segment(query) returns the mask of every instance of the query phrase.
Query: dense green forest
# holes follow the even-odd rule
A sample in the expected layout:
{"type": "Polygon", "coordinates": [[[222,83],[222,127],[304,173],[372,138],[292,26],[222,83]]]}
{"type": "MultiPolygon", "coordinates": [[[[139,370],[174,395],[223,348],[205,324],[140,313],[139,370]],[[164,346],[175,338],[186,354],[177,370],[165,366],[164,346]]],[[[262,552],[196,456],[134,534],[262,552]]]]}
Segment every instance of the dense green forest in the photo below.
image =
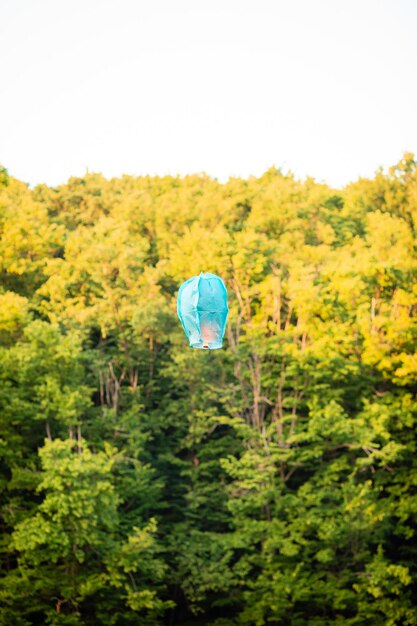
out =
{"type": "Polygon", "coordinates": [[[107,178],[91,173],[55,188],[42,185],[32,188],[0,170],[0,443],[1,537],[0,622],[1,626],[54,625],[322,626],[335,625],[405,626],[417,624],[417,363],[415,354],[417,294],[415,240],[417,225],[417,162],[407,153],[397,165],[339,190],[271,168],[260,177],[234,178],[223,184],[205,175],[107,178]],[[190,350],[176,314],[176,296],[181,283],[202,270],[222,276],[229,292],[230,311],[223,351],[190,350]]]}

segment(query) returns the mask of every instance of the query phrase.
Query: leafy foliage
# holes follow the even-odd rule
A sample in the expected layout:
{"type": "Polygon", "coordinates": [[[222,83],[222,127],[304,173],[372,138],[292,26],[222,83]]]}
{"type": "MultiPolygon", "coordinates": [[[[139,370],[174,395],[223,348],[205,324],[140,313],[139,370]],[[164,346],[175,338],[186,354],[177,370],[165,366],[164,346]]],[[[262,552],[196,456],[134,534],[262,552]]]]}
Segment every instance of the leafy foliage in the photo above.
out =
{"type": "Polygon", "coordinates": [[[417,163],[408,152],[397,165],[335,191],[310,179],[301,182],[272,167],[262,177],[220,183],[205,176],[123,178],[107,180],[97,173],[71,179],[59,188],[29,188],[0,168],[0,443],[1,539],[0,624],[113,625],[143,624],[324,626],[328,624],[411,626],[417,624],[417,598],[416,306],[417,163]],[[221,274],[228,288],[230,313],[224,350],[210,353],[189,350],[176,316],[175,301],[179,283],[202,270],[221,274]]]}

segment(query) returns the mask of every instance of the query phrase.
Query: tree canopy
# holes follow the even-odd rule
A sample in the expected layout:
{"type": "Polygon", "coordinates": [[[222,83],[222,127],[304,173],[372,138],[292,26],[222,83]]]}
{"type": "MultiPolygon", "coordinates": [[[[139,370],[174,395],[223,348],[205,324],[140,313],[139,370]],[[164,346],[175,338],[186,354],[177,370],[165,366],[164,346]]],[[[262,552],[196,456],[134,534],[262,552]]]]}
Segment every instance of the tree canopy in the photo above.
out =
{"type": "Polygon", "coordinates": [[[397,165],[339,190],[271,168],[260,177],[234,178],[223,184],[205,175],[107,178],[91,173],[54,188],[42,184],[32,189],[0,168],[0,515],[1,531],[0,625],[5,626],[57,625],[114,626],[142,625],[234,626],[417,625],[417,362],[416,358],[417,264],[417,162],[408,152],[397,165]],[[202,271],[219,274],[228,288],[230,309],[224,349],[212,352],[190,350],[175,311],[179,284],[202,271]]]}

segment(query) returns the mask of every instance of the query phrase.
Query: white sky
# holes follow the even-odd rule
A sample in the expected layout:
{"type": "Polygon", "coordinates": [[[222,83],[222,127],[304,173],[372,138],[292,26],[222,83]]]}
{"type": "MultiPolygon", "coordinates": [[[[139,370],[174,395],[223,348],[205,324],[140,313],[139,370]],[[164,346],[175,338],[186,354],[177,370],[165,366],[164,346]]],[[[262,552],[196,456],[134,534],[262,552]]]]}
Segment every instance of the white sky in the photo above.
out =
{"type": "Polygon", "coordinates": [[[87,171],[101,171],[105,176],[206,172],[222,181],[231,176],[259,175],[272,165],[294,171],[300,178],[309,175],[337,186],[399,161],[404,150],[417,151],[417,0],[0,0],[0,162],[15,176],[33,185],[42,182],[54,185],[87,171]]]}

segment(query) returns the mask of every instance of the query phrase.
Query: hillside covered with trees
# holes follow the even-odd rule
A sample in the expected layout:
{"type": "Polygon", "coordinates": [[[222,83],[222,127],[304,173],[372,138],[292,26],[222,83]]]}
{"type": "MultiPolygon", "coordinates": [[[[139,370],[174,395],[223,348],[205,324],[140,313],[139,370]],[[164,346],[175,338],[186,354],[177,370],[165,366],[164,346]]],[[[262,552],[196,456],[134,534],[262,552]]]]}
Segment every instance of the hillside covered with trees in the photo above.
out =
{"type": "Polygon", "coordinates": [[[115,626],[144,625],[245,626],[404,626],[417,624],[417,439],[416,282],[417,165],[412,154],[406,154],[396,166],[336,191],[311,179],[301,181],[272,167],[261,178],[231,179],[223,185],[207,176],[106,178],[91,173],[53,189],[43,184],[33,188],[0,171],[0,504],[1,543],[0,622],[2,626],[56,625],[115,626]],[[176,296],[180,283],[203,270],[222,276],[229,292],[229,318],[223,351],[190,350],[176,314],[176,296]]]}

